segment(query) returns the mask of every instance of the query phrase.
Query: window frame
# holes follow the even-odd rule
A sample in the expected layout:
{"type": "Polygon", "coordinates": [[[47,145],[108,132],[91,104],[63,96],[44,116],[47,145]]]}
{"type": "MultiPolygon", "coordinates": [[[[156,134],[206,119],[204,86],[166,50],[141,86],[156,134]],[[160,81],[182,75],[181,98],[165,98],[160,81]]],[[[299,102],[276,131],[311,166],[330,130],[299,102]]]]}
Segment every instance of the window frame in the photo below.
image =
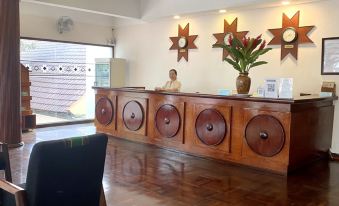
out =
{"type": "Polygon", "coordinates": [[[81,45],[96,46],[112,48],[112,58],[116,57],[115,56],[115,50],[114,46],[101,44],[88,43],[84,42],[67,41],[63,40],[59,40],[49,39],[41,38],[29,37],[21,36],[20,39],[28,40],[45,41],[50,42],[63,43],[76,44],[81,45]]]}
{"type": "MultiPolygon", "coordinates": [[[[112,58],[114,58],[115,54],[115,50],[114,46],[101,44],[97,44],[84,42],[79,42],[71,41],[59,40],[43,38],[28,37],[24,36],[20,36],[20,41],[21,39],[28,40],[32,40],[50,42],[62,43],[75,44],[81,45],[94,46],[107,47],[112,49],[112,58]]],[[[63,122],[51,123],[41,124],[37,125],[37,128],[51,127],[60,126],[71,125],[76,124],[93,123],[94,121],[94,119],[85,119],[81,120],[67,121],[63,122]]]]}

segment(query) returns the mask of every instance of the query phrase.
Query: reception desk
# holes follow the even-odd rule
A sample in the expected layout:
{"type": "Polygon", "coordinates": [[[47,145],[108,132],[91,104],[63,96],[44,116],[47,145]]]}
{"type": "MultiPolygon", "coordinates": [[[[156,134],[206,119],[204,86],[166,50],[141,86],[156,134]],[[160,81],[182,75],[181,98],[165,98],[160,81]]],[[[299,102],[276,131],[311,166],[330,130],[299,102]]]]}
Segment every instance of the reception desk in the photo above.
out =
{"type": "Polygon", "coordinates": [[[290,171],[322,157],[326,156],[331,145],[334,111],[333,102],[335,98],[323,98],[312,96],[301,97],[291,100],[255,98],[241,98],[234,96],[224,96],[186,93],[171,93],[150,91],[141,89],[123,88],[96,88],[96,94],[95,123],[97,132],[102,132],[114,137],[151,144],[199,156],[217,159],[279,173],[286,174],[290,171]]]}

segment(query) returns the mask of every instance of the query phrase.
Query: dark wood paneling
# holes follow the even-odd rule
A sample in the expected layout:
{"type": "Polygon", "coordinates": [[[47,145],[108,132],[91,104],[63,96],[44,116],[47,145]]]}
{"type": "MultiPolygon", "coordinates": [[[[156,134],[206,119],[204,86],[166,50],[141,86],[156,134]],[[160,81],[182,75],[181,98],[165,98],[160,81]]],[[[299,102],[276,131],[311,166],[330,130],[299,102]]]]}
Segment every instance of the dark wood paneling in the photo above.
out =
{"type": "Polygon", "coordinates": [[[135,101],[131,101],[127,103],[126,103],[123,110],[123,121],[125,125],[128,129],[132,131],[136,131],[140,129],[143,123],[144,119],[144,112],[142,106],[139,102],[135,101]]]}
{"type": "Polygon", "coordinates": [[[113,119],[114,113],[113,103],[106,97],[101,97],[96,103],[95,113],[95,117],[99,123],[106,126],[107,125],[111,123],[113,119]]]}
{"type": "Polygon", "coordinates": [[[301,166],[301,164],[306,164],[320,158],[327,157],[332,143],[332,139],[327,137],[332,137],[333,128],[334,110],[334,106],[328,106],[326,107],[320,107],[312,108],[297,113],[293,113],[291,119],[291,134],[296,138],[291,138],[289,167],[293,169],[301,166]]]}
{"type": "Polygon", "coordinates": [[[36,127],[36,116],[33,112],[31,108],[31,103],[32,97],[30,94],[30,88],[31,84],[29,76],[29,72],[28,68],[21,64],[20,66],[21,74],[21,112],[22,120],[21,125],[22,131],[26,132],[30,129],[35,129],[36,127]]]}
{"type": "Polygon", "coordinates": [[[21,146],[21,117],[20,112],[21,104],[20,81],[20,56],[19,54],[20,44],[19,6],[19,0],[1,0],[0,3],[0,85],[1,83],[0,90],[0,141],[7,143],[11,146],[21,146]]]}
{"type": "Polygon", "coordinates": [[[227,157],[232,158],[230,154],[231,150],[231,115],[232,107],[225,102],[208,102],[201,101],[201,99],[194,99],[188,106],[187,124],[185,131],[187,134],[187,148],[194,153],[201,153],[213,158],[219,158],[223,159],[227,157]]]}
{"type": "Polygon", "coordinates": [[[115,135],[117,126],[116,127],[117,119],[117,97],[115,93],[111,91],[97,91],[95,96],[96,108],[96,117],[98,116],[99,118],[95,118],[94,122],[95,122],[96,127],[101,131],[111,135],[115,135]],[[100,99],[102,103],[99,103],[100,99]],[[102,111],[103,108],[106,111],[102,111]],[[104,114],[101,113],[104,112],[104,114]]]}
{"type": "Polygon", "coordinates": [[[170,138],[174,137],[178,132],[180,128],[181,122],[180,115],[177,109],[174,105],[166,104],[160,107],[157,111],[155,117],[155,121],[156,127],[160,134],[165,137],[170,138]]]}
{"type": "Polygon", "coordinates": [[[185,141],[184,137],[185,117],[185,103],[180,101],[179,99],[174,98],[170,95],[149,95],[150,99],[149,116],[148,120],[149,120],[148,128],[150,132],[148,136],[152,138],[151,142],[153,142],[158,145],[173,148],[181,148],[185,141]],[[158,121],[165,123],[165,118],[170,119],[170,124],[165,126],[163,133],[158,129],[157,122],[158,121]],[[167,111],[162,114],[164,114],[163,118],[159,118],[158,113],[165,106],[167,111]]]}
{"type": "MultiPolygon", "coordinates": [[[[246,108],[244,114],[244,120],[242,123],[242,134],[243,142],[242,153],[243,161],[247,163],[247,164],[252,163],[259,165],[264,168],[269,168],[273,170],[280,170],[284,173],[287,173],[289,161],[290,137],[290,124],[291,114],[286,112],[270,111],[246,108]],[[246,140],[246,129],[252,119],[256,117],[260,117],[262,116],[269,116],[275,119],[273,122],[278,121],[284,131],[285,135],[283,147],[274,156],[270,157],[266,157],[261,154],[259,154],[254,150],[249,145],[246,140]]],[[[260,125],[260,131],[267,131],[267,133],[271,133],[271,129],[272,129],[269,125],[265,124],[266,125],[260,125]]],[[[264,148],[258,151],[264,151],[264,148]]],[[[261,144],[265,146],[267,144],[261,144]]],[[[250,135],[255,135],[254,133],[250,135]]],[[[280,127],[277,128],[281,129],[280,127]]]]}
{"type": "Polygon", "coordinates": [[[272,116],[268,115],[258,115],[250,120],[246,127],[245,135],[246,141],[250,148],[256,153],[263,156],[270,157],[274,156],[279,153],[284,145],[285,139],[285,133],[283,128],[281,124],[277,119],[272,116]]]}
{"type": "Polygon", "coordinates": [[[215,146],[220,144],[224,139],[227,132],[226,122],[225,121],[222,115],[217,110],[213,109],[206,109],[199,113],[198,118],[197,116],[195,127],[198,138],[206,145],[211,146],[215,146]]]}
{"type": "Polygon", "coordinates": [[[259,168],[284,174],[293,169],[305,164],[321,153],[329,150],[331,144],[334,108],[333,103],[334,98],[318,98],[310,97],[297,100],[265,100],[254,98],[238,98],[189,94],[167,93],[160,93],[144,90],[102,89],[96,88],[97,93],[101,98],[108,94],[109,98],[115,95],[117,102],[117,107],[116,111],[117,121],[116,129],[109,127],[102,127],[96,123],[98,132],[104,132],[113,136],[135,141],[146,143],[177,150],[196,155],[223,160],[238,164],[259,168]]]}
{"type": "Polygon", "coordinates": [[[117,136],[129,137],[132,139],[139,139],[141,142],[143,138],[147,139],[147,132],[148,110],[148,99],[141,96],[137,96],[129,95],[126,96],[119,93],[117,93],[118,97],[117,120],[117,136]]]}

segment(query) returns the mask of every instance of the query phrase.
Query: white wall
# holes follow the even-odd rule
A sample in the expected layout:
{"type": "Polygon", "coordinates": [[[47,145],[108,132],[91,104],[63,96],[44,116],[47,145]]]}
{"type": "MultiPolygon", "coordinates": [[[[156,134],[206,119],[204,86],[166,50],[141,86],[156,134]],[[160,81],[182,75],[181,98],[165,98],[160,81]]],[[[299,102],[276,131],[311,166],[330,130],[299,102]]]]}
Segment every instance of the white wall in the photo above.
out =
{"type": "MultiPolygon", "coordinates": [[[[219,0],[169,0],[141,0],[141,14],[142,19],[148,20],[152,20],[175,15],[191,14],[198,13],[209,12],[214,10],[225,9],[233,11],[236,10],[248,8],[265,8],[277,6],[281,5],[281,1],[263,0],[223,0],[225,1],[219,0]]],[[[317,1],[325,1],[323,0],[293,0],[293,4],[301,4],[306,2],[317,1]]]]}
{"type": "Polygon", "coordinates": [[[257,3],[266,3],[272,0],[243,0],[231,1],[209,0],[207,5],[205,0],[170,0],[172,1],[164,0],[141,0],[142,18],[146,19],[150,19],[158,17],[162,17],[169,16],[177,14],[181,14],[197,12],[212,10],[225,9],[223,8],[237,7],[247,5],[251,5],[257,3]]]}
{"type": "MultiPolygon", "coordinates": [[[[253,69],[250,73],[252,80],[252,93],[268,77],[294,77],[294,94],[302,92],[319,93],[322,81],[327,80],[334,80],[339,86],[339,76],[321,76],[321,40],[325,37],[339,36],[339,31],[337,19],[339,19],[339,1],[331,0],[316,3],[293,6],[241,11],[237,13],[206,15],[202,15],[180,20],[160,20],[147,24],[121,28],[116,31],[117,43],[116,50],[116,57],[128,59],[129,81],[129,86],[145,86],[150,89],[163,84],[168,79],[167,75],[170,68],[176,68],[183,85],[183,91],[193,92],[197,91],[201,92],[214,93],[220,88],[235,89],[235,79],[238,73],[221,60],[221,50],[211,48],[216,41],[212,34],[223,32],[223,19],[225,18],[230,22],[238,16],[238,31],[250,30],[249,36],[256,36],[262,33],[265,39],[269,41],[272,37],[266,29],[280,28],[282,23],[282,13],[284,12],[291,17],[296,11],[301,10],[300,26],[316,25],[315,29],[311,32],[310,37],[314,40],[315,44],[300,46],[299,51],[299,58],[296,62],[291,56],[280,62],[280,48],[275,49],[261,59],[269,62],[269,64],[253,69]],[[189,51],[189,62],[181,61],[177,62],[177,51],[169,50],[171,43],[168,37],[177,35],[177,26],[180,22],[183,26],[190,22],[190,33],[200,35],[196,41],[198,49],[189,51]]],[[[339,154],[339,130],[337,126],[339,122],[339,103],[336,102],[333,143],[333,151],[339,154]]]]}
{"type": "MultiPolygon", "coordinates": [[[[130,18],[139,18],[140,16],[140,1],[138,0],[100,0],[99,4],[98,1],[92,0],[34,0],[38,3],[45,3],[49,4],[58,5],[62,7],[66,7],[77,8],[88,10],[95,12],[102,13],[106,13],[115,16],[122,16],[130,18]]],[[[22,0],[25,1],[27,0],[22,0]]]]}
{"type": "Polygon", "coordinates": [[[112,28],[108,26],[101,26],[93,24],[89,24],[75,21],[74,24],[74,28],[72,31],[61,34],[58,33],[56,23],[58,19],[36,16],[25,14],[20,14],[20,28],[21,36],[56,40],[80,42],[98,44],[106,44],[108,39],[112,38],[112,28]]]}

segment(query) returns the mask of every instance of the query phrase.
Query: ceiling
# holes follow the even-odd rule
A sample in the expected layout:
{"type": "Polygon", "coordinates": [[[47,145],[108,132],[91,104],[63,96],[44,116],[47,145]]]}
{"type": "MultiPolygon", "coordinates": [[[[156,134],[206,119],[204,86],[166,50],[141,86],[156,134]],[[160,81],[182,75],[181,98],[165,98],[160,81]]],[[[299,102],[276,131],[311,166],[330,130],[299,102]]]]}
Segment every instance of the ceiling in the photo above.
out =
{"type": "MultiPolygon", "coordinates": [[[[61,16],[70,16],[73,20],[86,23],[92,23],[100,25],[105,25],[115,27],[141,23],[171,17],[174,15],[193,15],[197,13],[204,13],[215,12],[221,9],[225,9],[229,11],[235,11],[243,9],[248,9],[281,6],[281,0],[21,0],[20,7],[21,14],[26,14],[44,17],[48,17],[57,19],[61,16]]],[[[292,4],[299,4],[325,0],[292,0],[292,4]]]]}

